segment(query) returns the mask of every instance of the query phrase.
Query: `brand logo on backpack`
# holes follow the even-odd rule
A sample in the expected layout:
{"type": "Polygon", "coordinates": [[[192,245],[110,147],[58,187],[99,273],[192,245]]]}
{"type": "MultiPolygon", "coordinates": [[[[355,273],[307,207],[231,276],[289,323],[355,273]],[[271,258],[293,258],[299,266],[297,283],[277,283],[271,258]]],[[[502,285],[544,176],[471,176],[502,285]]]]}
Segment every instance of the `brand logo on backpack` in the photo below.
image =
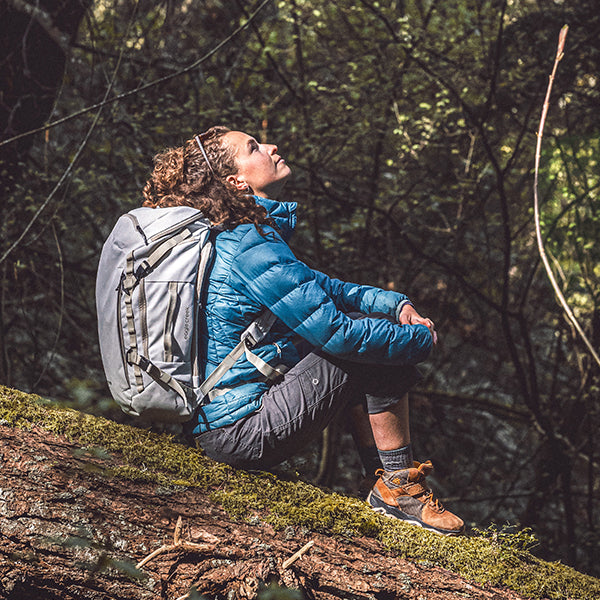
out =
{"type": "Polygon", "coordinates": [[[191,308],[188,306],[186,306],[184,317],[183,331],[184,339],[188,341],[191,331],[191,308]]]}

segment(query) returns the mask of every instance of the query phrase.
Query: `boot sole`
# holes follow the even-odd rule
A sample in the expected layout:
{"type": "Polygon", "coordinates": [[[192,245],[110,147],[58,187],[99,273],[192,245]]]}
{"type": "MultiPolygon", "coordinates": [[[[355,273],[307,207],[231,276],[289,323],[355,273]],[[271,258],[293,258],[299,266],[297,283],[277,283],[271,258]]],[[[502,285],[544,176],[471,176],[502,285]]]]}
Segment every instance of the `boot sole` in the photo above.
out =
{"type": "Polygon", "coordinates": [[[402,521],[428,530],[438,534],[448,536],[459,535],[464,531],[464,527],[460,530],[446,530],[435,527],[426,523],[414,516],[403,512],[398,508],[387,504],[371,492],[370,492],[366,500],[374,512],[390,518],[394,518],[402,521]]]}

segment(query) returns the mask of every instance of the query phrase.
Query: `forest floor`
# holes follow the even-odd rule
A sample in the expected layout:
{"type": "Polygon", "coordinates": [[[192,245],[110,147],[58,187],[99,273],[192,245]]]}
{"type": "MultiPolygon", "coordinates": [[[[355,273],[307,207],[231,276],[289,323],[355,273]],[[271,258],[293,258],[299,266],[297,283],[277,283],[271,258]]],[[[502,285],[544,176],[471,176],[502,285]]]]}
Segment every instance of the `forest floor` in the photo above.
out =
{"type": "Polygon", "coordinates": [[[424,563],[414,563],[395,557],[373,538],[323,535],[296,526],[276,530],[252,507],[248,507],[249,519],[234,519],[212,501],[206,488],[178,486],[161,487],[155,482],[132,481],[108,475],[120,457],[95,449],[86,449],[34,426],[30,431],[0,424],[0,598],[8,600],[134,599],[138,600],[212,598],[284,598],[376,600],[444,600],[457,599],[516,600],[522,597],[510,590],[479,586],[449,571],[424,563]],[[164,545],[176,547],[158,555],[139,568],[134,565],[164,545]],[[283,563],[309,542],[314,545],[288,567],[283,563]],[[297,593],[268,586],[282,586],[297,593]]]}

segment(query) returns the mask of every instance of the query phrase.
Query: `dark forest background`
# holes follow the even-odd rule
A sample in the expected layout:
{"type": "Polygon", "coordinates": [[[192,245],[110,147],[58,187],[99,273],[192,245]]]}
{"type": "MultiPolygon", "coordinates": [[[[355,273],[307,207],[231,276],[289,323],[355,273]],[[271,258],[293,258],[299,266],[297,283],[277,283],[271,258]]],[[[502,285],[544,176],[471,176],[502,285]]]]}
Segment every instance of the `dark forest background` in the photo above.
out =
{"type": "MultiPolygon", "coordinates": [[[[85,410],[123,421],[105,386],[97,344],[93,284],[100,248],[119,214],[140,204],[141,192],[155,153],[215,124],[225,124],[276,143],[295,173],[285,198],[299,202],[300,224],[292,245],[299,258],[332,276],[406,292],[437,325],[441,341],[425,367],[426,379],[412,398],[413,435],[418,458],[434,460],[436,490],[472,527],[531,527],[540,541],[537,552],[598,576],[600,469],[598,367],[563,314],[540,262],[533,221],[533,174],[536,133],[561,26],[570,25],[565,52],[556,77],[543,141],[539,186],[544,243],[564,295],[595,348],[600,348],[599,133],[600,14],[596,0],[276,0],[256,1],[0,0],[0,349],[0,382],[85,410]]],[[[358,462],[344,455],[326,483],[347,490],[358,462]]],[[[313,477],[319,449],[311,449],[293,466],[313,477]]]]}

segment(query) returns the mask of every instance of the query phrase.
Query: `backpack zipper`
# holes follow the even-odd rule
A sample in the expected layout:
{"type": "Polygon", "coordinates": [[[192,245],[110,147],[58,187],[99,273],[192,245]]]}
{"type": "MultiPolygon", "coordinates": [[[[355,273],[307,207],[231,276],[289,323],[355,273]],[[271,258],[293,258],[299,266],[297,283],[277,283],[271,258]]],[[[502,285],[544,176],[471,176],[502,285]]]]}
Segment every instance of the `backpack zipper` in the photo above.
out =
{"type": "Polygon", "coordinates": [[[140,225],[138,219],[133,215],[129,213],[126,213],[126,215],[132,222],[135,229],[139,232],[143,239],[145,244],[148,245],[148,240],[143,229],[140,225]]]}

